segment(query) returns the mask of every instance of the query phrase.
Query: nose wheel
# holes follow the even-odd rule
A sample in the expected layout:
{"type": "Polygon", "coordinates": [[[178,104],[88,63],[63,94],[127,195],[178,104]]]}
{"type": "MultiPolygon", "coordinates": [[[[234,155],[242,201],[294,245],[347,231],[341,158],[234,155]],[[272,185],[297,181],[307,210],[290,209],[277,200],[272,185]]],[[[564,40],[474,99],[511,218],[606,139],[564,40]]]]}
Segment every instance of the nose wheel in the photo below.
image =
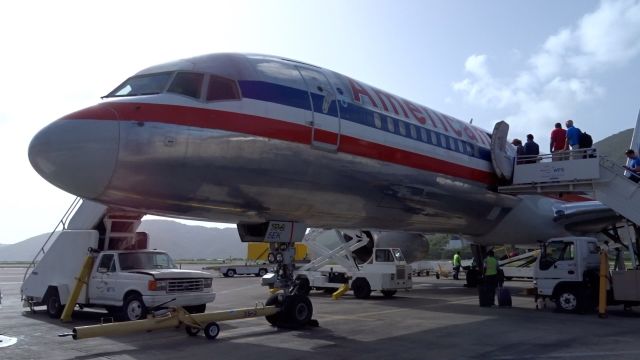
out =
{"type": "Polygon", "coordinates": [[[271,324],[279,328],[292,329],[299,329],[309,324],[313,314],[313,307],[309,297],[297,294],[290,295],[278,294],[273,294],[265,303],[266,306],[275,306],[282,309],[277,313],[272,315],[266,316],[266,320],[271,324]]]}

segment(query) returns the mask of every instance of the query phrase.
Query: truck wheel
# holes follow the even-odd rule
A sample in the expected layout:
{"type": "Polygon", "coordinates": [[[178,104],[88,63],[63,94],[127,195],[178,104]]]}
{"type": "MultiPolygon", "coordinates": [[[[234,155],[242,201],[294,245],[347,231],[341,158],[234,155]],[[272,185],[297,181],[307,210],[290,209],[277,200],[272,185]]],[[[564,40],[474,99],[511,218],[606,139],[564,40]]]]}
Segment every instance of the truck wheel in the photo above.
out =
{"type": "Polygon", "coordinates": [[[578,313],[582,312],[583,307],[584,303],[584,298],[579,290],[573,287],[565,287],[558,291],[555,301],[556,302],[557,310],[561,312],[572,313],[578,313]]]}
{"type": "Polygon", "coordinates": [[[60,318],[63,311],[63,307],[60,300],[57,288],[54,288],[50,293],[47,300],[46,305],[46,310],[49,317],[54,318],[60,318]]]}
{"type": "Polygon", "coordinates": [[[140,295],[138,294],[132,294],[127,296],[124,302],[122,309],[122,319],[126,321],[130,321],[139,320],[146,318],[147,309],[140,295]]]}
{"type": "Polygon", "coordinates": [[[384,297],[389,298],[393,297],[397,292],[397,290],[381,290],[381,294],[382,293],[384,297]]]}
{"type": "Polygon", "coordinates": [[[357,278],[352,281],[351,287],[353,291],[355,297],[359,299],[368,299],[371,293],[371,288],[369,282],[364,278],[357,278]]]}
{"type": "Polygon", "coordinates": [[[234,277],[236,273],[234,269],[228,269],[225,274],[227,278],[228,277],[234,277]]]}
{"type": "Polygon", "coordinates": [[[204,331],[205,337],[210,340],[212,340],[216,339],[220,332],[220,328],[218,324],[215,322],[211,322],[205,326],[204,331]]]}
{"type": "Polygon", "coordinates": [[[267,269],[261,268],[256,275],[258,277],[262,277],[267,274],[267,269]]]}
{"type": "Polygon", "coordinates": [[[204,313],[206,310],[206,304],[202,304],[198,305],[186,306],[183,307],[188,313],[193,314],[204,313]]]}

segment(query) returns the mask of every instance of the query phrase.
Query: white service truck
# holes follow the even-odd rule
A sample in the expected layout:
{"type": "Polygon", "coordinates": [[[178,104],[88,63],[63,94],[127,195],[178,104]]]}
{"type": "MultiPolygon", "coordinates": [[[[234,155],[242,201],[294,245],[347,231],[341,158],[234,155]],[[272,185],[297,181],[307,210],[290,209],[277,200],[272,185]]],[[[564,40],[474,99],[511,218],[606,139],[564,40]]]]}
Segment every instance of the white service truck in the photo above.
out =
{"type": "Polygon", "coordinates": [[[21,293],[24,306],[31,308],[44,305],[50,317],[59,318],[69,298],[87,256],[94,256],[93,266],[86,285],[82,287],[77,303],[81,307],[102,307],[115,317],[124,320],[137,320],[145,317],[149,309],[160,306],[181,306],[191,313],[204,313],[207,303],[214,301],[215,297],[212,286],[213,276],[208,272],[178,269],[171,258],[166,252],[155,250],[109,250],[97,252],[92,250],[98,248],[99,240],[98,230],[65,230],[60,233],[51,246],[24,281],[21,288],[21,293]]]}
{"type": "Polygon", "coordinates": [[[309,233],[306,244],[317,254],[323,254],[294,272],[296,281],[306,295],[312,289],[329,291],[334,292],[344,285],[348,285],[356,298],[363,299],[368,298],[372,291],[379,291],[386,297],[392,297],[399,289],[412,289],[412,274],[411,267],[406,261],[399,248],[373,248],[371,259],[362,264],[358,264],[352,252],[366,245],[370,239],[364,236],[360,237],[354,236],[351,241],[346,242],[332,250],[323,247],[313,238],[320,236],[334,236],[339,239],[343,236],[338,230],[322,230],[316,234],[309,233]]]}
{"type": "Polygon", "coordinates": [[[218,271],[225,277],[233,277],[236,275],[253,275],[257,277],[261,277],[265,275],[269,272],[270,266],[267,264],[257,264],[253,265],[247,264],[242,265],[233,265],[219,266],[218,271]]]}
{"type": "MultiPolygon", "coordinates": [[[[600,257],[600,248],[597,239],[589,237],[565,237],[561,238],[553,238],[544,243],[534,269],[534,282],[536,289],[536,300],[548,298],[555,301],[558,311],[580,313],[592,309],[598,304],[600,257]]],[[[608,273],[607,303],[611,305],[623,305],[627,307],[640,305],[640,270],[636,269],[611,271],[608,273]]]]}

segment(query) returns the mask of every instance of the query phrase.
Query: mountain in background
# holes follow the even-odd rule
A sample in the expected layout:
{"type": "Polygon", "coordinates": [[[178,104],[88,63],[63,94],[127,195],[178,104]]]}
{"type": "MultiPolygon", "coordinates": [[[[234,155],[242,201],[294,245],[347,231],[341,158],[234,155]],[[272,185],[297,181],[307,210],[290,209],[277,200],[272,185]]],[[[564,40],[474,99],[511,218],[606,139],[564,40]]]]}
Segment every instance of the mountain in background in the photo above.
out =
{"type": "Polygon", "coordinates": [[[598,154],[606,156],[616,163],[621,165],[626,163],[626,157],[624,153],[629,147],[634,129],[631,128],[610,136],[600,141],[597,142],[592,146],[598,149],[598,154]]]}
{"type": "MultiPolygon", "coordinates": [[[[236,258],[246,258],[247,244],[241,242],[236,228],[211,228],[202,226],[188,225],[169,220],[144,220],[138,230],[145,231],[149,234],[149,248],[167,251],[175,259],[199,259],[236,258]]],[[[49,234],[42,234],[15,244],[1,245],[0,250],[0,261],[31,261],[42,246],[49,234]]]]}

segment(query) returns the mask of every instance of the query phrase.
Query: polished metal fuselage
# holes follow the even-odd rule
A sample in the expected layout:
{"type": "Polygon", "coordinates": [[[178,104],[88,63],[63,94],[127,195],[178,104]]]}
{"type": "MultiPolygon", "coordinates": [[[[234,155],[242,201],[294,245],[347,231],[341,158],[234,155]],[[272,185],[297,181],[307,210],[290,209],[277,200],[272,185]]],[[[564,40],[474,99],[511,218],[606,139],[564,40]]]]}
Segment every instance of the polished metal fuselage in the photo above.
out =
{"type": "MultiPolygon", "coordinates": [[[[313,87],[308,88],[312,111],[305,111],[256,99],[217,104],[194,104],[202,118],[195,122],[174,116],[175,121],[158,120],[157,110],[146,115],[145,110],[159,104],[170,104],[164,111],[188,108],[189,103],[168,94],[109,100],[91,110],[69,115],[53,123],[36,135],[30,147],[30,159],[35,169],[50,182],[74,194],[113,206],[164,216],[232,223],[276,220],[299,221],[310,227],[460,233],[486,243],[528,243],[566,234],[563,228],[553,224],[553,200],[538,196],[520,197],[496,193],[495,182],[480,181],[430,169],[429,161],[460,167],[467,163],[473,174],[491,172],[490,159],[480,159],[477,154],[482,140],[470,126],[451,118],[445,118],[451,128],[448,138],[458,129],[459,144],[474,149],[476,157],[467,159],[460,147],[457,152],[440,149],[433,159],[429,144],[410,145],[424,156],[422,167],[410,166],[401,157],[406,151],[387,159],[384,150],[404,146],[401,139],[372,127],[362,130],[357,123],[344,121],[356,95],[341,98],[348,86],[348,79],[332,72],[272,59],[253,64],[240,55],[221,55],[167,64],[145,70],[141,73],[163,70],[203,70],[240,81],[262,80],[259,70],[285,77],[292,71],[324,73],[334,91],[324,97],[323,115],[314,100],[313,87]],[[360,130],[379,140],[386,146],[373,156],[358,152],[360,130]],[[320,146],[314,140],[321,130],[322,121],[335,122],[336,146],[320,146]],[[290,140],[269,129],[274,119],[283,124],[296,122],[297,139],[290,140]],[[230,121],[237,121],[236,115],[251,116],[252,123],[242,131],[224,126],[207,125],[207,121],[224,125],[228,114],[230,121]],[[277,117],[288,110],[290,120],[277,117]],[[55,139],[67,133],[64,144],[55,139]],[[328,116],[335,105],[336,116],[328,116]],[[343,147],[350,138],[350,148],[343,147]],[[263,129],[254,133],[253,127],[263,129]]],[[[407,134],[419,128],[407,122],[407,134]]],[[[436,130],[441,131],[448,126],[442,121],[436,130]]],[[[302,81],[296,87],[308,86],[302,81]]],[[[404,102],[409,110],[413,104],[404,102]]]]}

